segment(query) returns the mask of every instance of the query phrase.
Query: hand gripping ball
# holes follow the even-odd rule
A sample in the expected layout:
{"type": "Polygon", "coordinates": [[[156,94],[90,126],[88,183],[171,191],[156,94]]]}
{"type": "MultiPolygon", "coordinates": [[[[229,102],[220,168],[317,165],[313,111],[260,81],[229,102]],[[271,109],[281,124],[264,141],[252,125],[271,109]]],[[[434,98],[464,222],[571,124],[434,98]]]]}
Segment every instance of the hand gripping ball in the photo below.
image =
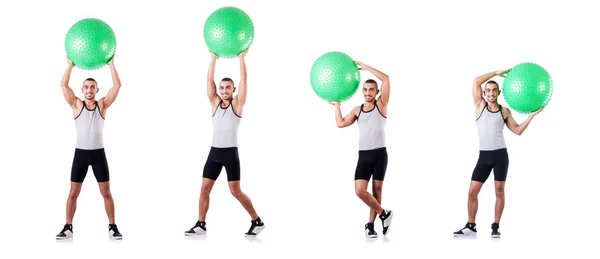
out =
{"type": "Polygon", "coordinates": [[[553,89],[552,79],[547,71],[542,67],[533,63],[522,63],[517,65],[508,72],[503,83],[503,91],[504,97],[509,106],[516,111],[523,114],[535,112],[543,106],[546,106],[552,97],[553,89]]]}
{"type": "Polygon", "coordinates": [[[254,25],[249,15],[239,8],[233,7],[222,7],[213,12],[206,20],[204,26],[204,39],[210,51],[222,58],[232,58],[236,57],[242,52],[248,49],[252,44],[254,37],[254,25]]]}
{"type": "Polygon", "coordinates": [[[319,57],[312,66],[310,78],[312,88],[319,97],[327,101],[341,102],[351,98],[358,89],[360,78],[360,73],[358,67],[352,58],[341,52],[334,52],[336,51],[326,53],[319,57]]]}
{"type": "Polygon", "coordinates": [[[68,30],[65,41],[65,47],[68,58],[72,61],[75,66],[85,70],[93,70],[98,69],[107,64],[114,55],[116,50],[116,38],[112,29],[107,23],[95,18],[86,18],[77,22],[68,30]]]}

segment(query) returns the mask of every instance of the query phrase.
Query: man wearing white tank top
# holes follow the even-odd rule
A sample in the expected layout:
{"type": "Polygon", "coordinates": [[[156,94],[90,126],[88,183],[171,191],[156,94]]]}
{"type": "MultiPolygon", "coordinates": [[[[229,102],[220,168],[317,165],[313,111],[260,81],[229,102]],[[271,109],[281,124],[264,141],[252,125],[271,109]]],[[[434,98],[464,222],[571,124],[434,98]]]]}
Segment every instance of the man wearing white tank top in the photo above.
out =
{"type": "Polygon", "coordinates": [[[384,210],[381,205],[383,183],[387,169],[388,157],[385,140],[385,130],[387,115],[387,107],[390,96],[390,83],[389,76],[376,69],[361,62],[355,61],[360,70],[367,70],[376,76],[382,82],[380,90],[377,83],[374,79],[365,80],[362,90],[365,100],[362,105],[354,107],[350,113],[343,118],[339,102],[332,102],[335,107],[335,115],[336,123],[339,128],[347,127],[353,124],[357,120],[359,128],[359,153],[358,161],[355,173],[355,193],[366,205],[370,207],[369,220],[365,227],[365,233],[369,238],[377,238],[377,233],[374,228],[374,222],[378,214],[382,224],[383,234],[387,236],[393,215],[392,210],[384,210]],[[369,180],[373,177],[372,190],[372,194],[367,191],[369,180]],[[375,97],[380,93],[379,99],[375,97]]]}
{"type": "Polygon", "coordinates": [[[468,221],[464,228],[458,231],[454,232],[454,236],[473,236],[477,234],[477,229],[475,221],[476,215],[478,208],[478,195],[483,185],[493,170],[496,197],[495,210],[495,219],[491,226],[492,230],[491,234],[492,238],[500,238],[499,224],[505,203],[504,189],[507,176],[509,161],[506,145],[503,133],[504,125],[515,134],[520,135],[524,132],[533,118],[543,110],[543,107],[529,116],[522,124],[518,124],[514,119],[509,109],[498,104],[498,98],[501,91],[497,82],[489,80],[495,76],[504,77],[509,70],[500,70],[481,75],[475,79],[473,85],[473,98],[475,106],[476,123],[478,128],[480,152],[478,160],[472,175],[468,195],[468,221]],[[484,91],[482,93],[482,86],[485,82],[484,91]]]}
{"type": "Polygon", "coordinates": [[[84,80],[81,90],[84,95],[84,100],[77,98],[69,85],[70,76],[74,65],[67,57],[68,67],[62,78],[62,89],[64,97],[72,110],[77,133],[75,150],[71,172],[71,186],[67,201],[66,218],[66,223],[61,232],[55,237],[59,239],[65,239],[73,237],[73,228],[72,223],[76,208],[77,200],[85,177],[90,166],[99,185],[100,192],[103,197],[106,211],[109,221],[109,236],[114,239],[121,239],[122,236],[115,223],[114,201],[110,189],[108,162],[104,151],[103,134],[104,122],[107,110],[114,102],[120,90],[121,84],[117,71],[114,65],[114,56],[107,64],[111,71],[113,86],[103,98],[96,100],[96,95],[99,90],[97,82],[92,77],[84,80]]]}
{"type": "Polygon", "coordinates": [[[217,93],[217,87],[214,80],[214,75],[217,56],[211,52],[211,62],[209,68],[207,80],[207,94],[212,107],[213,129],[212,145],[204,167],[203,177],[199,202],[199,216],[195,226],[184,232],[188,236],[206,234],[206,217],[209,206],[209,197],[214,184],[224,167],[225,168],[231,193],[241,204],[249,214],[251,218],[251,225],[245,236],[257,236],[266,226],[257,214],[249,197],[240,189],[240,163],[238,151],[238,129],[246,100],[247,84],[247,74],[245,60],[246,51],[239,54],[241,79],[238,88],[234,87],[233,79],[223,77],[218,86],[220,97],[217,93]],[[238,94],[233,96],[237,88],[238,94]]]}

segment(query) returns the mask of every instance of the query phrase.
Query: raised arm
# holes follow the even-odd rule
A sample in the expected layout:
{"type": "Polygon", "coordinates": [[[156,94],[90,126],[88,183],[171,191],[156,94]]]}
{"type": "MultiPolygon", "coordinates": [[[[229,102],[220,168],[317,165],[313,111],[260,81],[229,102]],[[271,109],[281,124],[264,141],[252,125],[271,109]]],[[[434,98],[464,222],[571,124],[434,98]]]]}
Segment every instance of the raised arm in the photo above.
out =
{"type": "Polygon", "coordinates": [[[111,106],[116,99],[120,90],[121,86],[121,82],[118,74],[116,69],[114,65],[114,56],[107,64],[110,69],[113,83],[113,85],[109,90],[107,94],[102,100],[104,105],[104,109],[105,109],[111,106]]]}
{"type": "Polygon", "coordinates": [[[216,91],[216,86],[214,78],[215,69],[216,61],[218,58],[218,56],[211,52],[210,51],[211,57],[211,61],[209,67],[207,78],[207,92],[209,101],[212,103],[216,102],[216,99],[219,98],[216,91]]]}
{"type": "Polygon", "coordinates": [[[360,66],[359,69],[368,71],[375,75],[382,83],[381,87],[380,88],[380,95],[379,99],[381,100],[384,105],[387,105],[389,101],[390,95],[390,85],[389,76],[386,74],[376,69],[361,62],[357,61],[355,61],[356,64],[360,66]]]}
{"type": "Polygon", "coordinates": [[[238,106],[244,106],[245,104],[247,92],[247,73],[245,61],[245,55],[247,54],[248,50],[245,51],[239,54],[240,66],[240,82],[238,88],[238,92],[237,96],[238,102],[238,106]]]}
{"type": "Polygon", "coordinates": [[[334,102],[332,103],[335,107],[335,112],[336,124],[338,128],[342,128],[347,127],[351,125],[356,121],[358,112],[359,112],[360,106],[355,107],[349,114],[344,117],[342,117],[341,109],[340,107],[340,103],[338,102],[334,102]]]}
{"type": "Polygon", "coordinates": [[[64,97],[67,102],[71,107],[75,107],[77,102],[77,98],[74,93],[72,89],[69,85],[70,78],[72,70],[74,66],[72,62],[72,61],[67,58],[68,62],[68,66],[63,76],[61,84],[64,97]]]}
{"type": "Polygon", "coordinates": [[[503,108],[503,114],[506,114],[506,122],[507,126],[511,131],[517,135],[521,135],[525,130],[528,126],[533,118],[542,111],[543,111],[544,107],[540,108],[539,110],[535,112],[530,114],[526,120],[521,124],[518,124],[514,119],[509,109],[504,107],[503,108]]]}
{"type": "Polygon", "coordinates": [[[481,102],[485,100],[483,99],[482,84],[485,84],[484,83],[495,76],[503,76],[510,70],[497,70],[499,71],[490,72],[480,76],[476,78],[475,79],[473,83],[473,89],[472,91],[474,104],[477,105],[481,104],[481,102]]]}

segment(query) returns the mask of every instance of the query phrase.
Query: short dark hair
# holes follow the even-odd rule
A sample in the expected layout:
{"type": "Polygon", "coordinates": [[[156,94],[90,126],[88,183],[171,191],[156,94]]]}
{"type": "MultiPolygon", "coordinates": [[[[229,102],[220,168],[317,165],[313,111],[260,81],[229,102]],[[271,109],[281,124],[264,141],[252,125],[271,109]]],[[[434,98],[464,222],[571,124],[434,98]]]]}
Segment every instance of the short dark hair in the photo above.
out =
{"type": "Polygon", "coordinates": [[[228,77],[224,77],[221,81],[222,82],[231,82],[232,86],[234,86],[234,83],[232,79],[228,77]]]}
{"type": "Polygon", "coordinates": [[[489,84],[495,84],[499,89],[499,86],[497,82],[493,80],[489,80],[486,84],[486,85],[489,84]]]}
{"type": "Polygon", "coordinates": [[[84,84],[86,81],[94,81],[96,84],[97,86],[97,81],[93,78],[87,78],[84,80],[84,84]]]}
{"type": "Polygon", "coordinates": [[[376,85],[376,88],[378,88],[378,84],[377,83],[374,79],[368,79],[365,81],[365,85],[367,83],[371,83],[376,85]]]}

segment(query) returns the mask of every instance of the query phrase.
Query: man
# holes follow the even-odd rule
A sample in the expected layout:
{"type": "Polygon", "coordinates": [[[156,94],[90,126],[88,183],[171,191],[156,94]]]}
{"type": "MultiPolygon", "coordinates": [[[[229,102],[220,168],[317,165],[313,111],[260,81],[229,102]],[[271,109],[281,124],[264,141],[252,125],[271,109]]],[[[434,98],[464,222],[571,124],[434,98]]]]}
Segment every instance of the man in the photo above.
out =
{"type": "Polygon", "coordinates": [[[71,172],[71,186],[67,201],[66,222],[63,229],[55,238],[64,239],[73,237],[73,228],[72,223],[76,208],[77,200],[90,165],[99,185],[100,192],[103,197],[106,211],[109,221],[109,237],[116,239],[123,238],[115,223],[114,202],[110,191],[109,170],[104,148],[103,137],[103,130],[107,109],[113,104],[120,90],[121,84],[118,74],[115,68],[113,58],[107,64],[112,74],[113,86],[103,98],[96,100],[96,95],[99,90],[97,82],[92,78],[88,78],[83,82],[82,91],[84,100],[77,98],[69,85],[69,81],[74,64],[68,59],[68,67],[62,79],[62,89],[64,97],[72,109],[77,133],[75,152],[71,172]]]}
{"type": "Polygon", "coordinates": [[[238,151],[238,129],[246,100],[247,86],[247,75],[245,61],[246,50],[239,54],[241,79],[239,85],[239,92],[234,98],[233,94],[236,89],[233,82],[230,78],[225,78],[220,81],[219,88],[220,97],[216,91],[216,85],[214,79],[215,65],[218,57],[211,52],[211,62],[209,68],[207,81],[208,87],[208,99],[212,105],[213,131],[212,145],[204,167],[203,178],[199,203],[199,217],[194,227],[184,232],[188,236],[206,234],[207,229],[205,220],[209,205],[209,195],[216,181],[224,166],[227,174],[229,188],[232,194],[241,204],[250,215],[251,219],[250,229],[244,234],[248,236],[256,236],[264,229],[265,225],[257,214],[249,197],[243,193],[240,187],[240,163],[238,151]]]}
{"type": "Polygon", "coordinates": [[[382,222],[383,234],[387,236],[393,215],[392,210],[384,210],[381,206],[382,189],[387,167],[388,158],[385,141],[385,130],[387,115],[387,106],[389,101],[390,91],[389,76],[359,61],[355,61],[360,70],[366,70],[372,73],[382,82],[381,87],[381,93],[378,99],[376,97],[380,92],[377,82],[372,79],[368,79],[363,85],[362,89],[365,101],[361,106],[356,106],[347,116],[343,117],[342,116],[339,102],[334,102],[336,123],[339,128],[348,127],[358,120],[359,132],[359,156],[355,174],[355,191],[358,197],[370,207],[370,215],[368,223],[365,226],[365,232],[368,237],[373,238],[377,238],[377,233],[374,229],[374,222],[377,214],[382,222]],[[371,177],[373,178],[372,189],[373,195],[366,191],[371,177]]]}
{"type": "Polygon", "coordinates": [[[492,238],[500,238],[499,224],[505,203],[504,189],[508,171],[509,159],[503,134],[504,124],[515,134],[520,135],[524,132],[533,118],[544,109],[543,107],[529,116],[520,126],[514,119],[509,109],[498,104],[498,97],[501,92],[498,83],[490,79],[495,76],[500,76],[504,77],[509,70],[500,70],[482,75],[475,79],[473,85],[473,98],[474,98],[476,121],[479,133],[479,143],[480,147],[479,158],[472,174],[468,195],[468,221],[464,228],[454,233],[454,236],[472,236],[477,234],[477,230],[475,220],[478,207],[478,195],[484,183],[491,173],[493,168],[494,174],[496,199],[495,208],[495,218],[494,222],[491,226],[492,230],[491,234],[492,238]],[[482,85],[486,82],[484,88],[485,93],[482,93],[482,85]]]}

